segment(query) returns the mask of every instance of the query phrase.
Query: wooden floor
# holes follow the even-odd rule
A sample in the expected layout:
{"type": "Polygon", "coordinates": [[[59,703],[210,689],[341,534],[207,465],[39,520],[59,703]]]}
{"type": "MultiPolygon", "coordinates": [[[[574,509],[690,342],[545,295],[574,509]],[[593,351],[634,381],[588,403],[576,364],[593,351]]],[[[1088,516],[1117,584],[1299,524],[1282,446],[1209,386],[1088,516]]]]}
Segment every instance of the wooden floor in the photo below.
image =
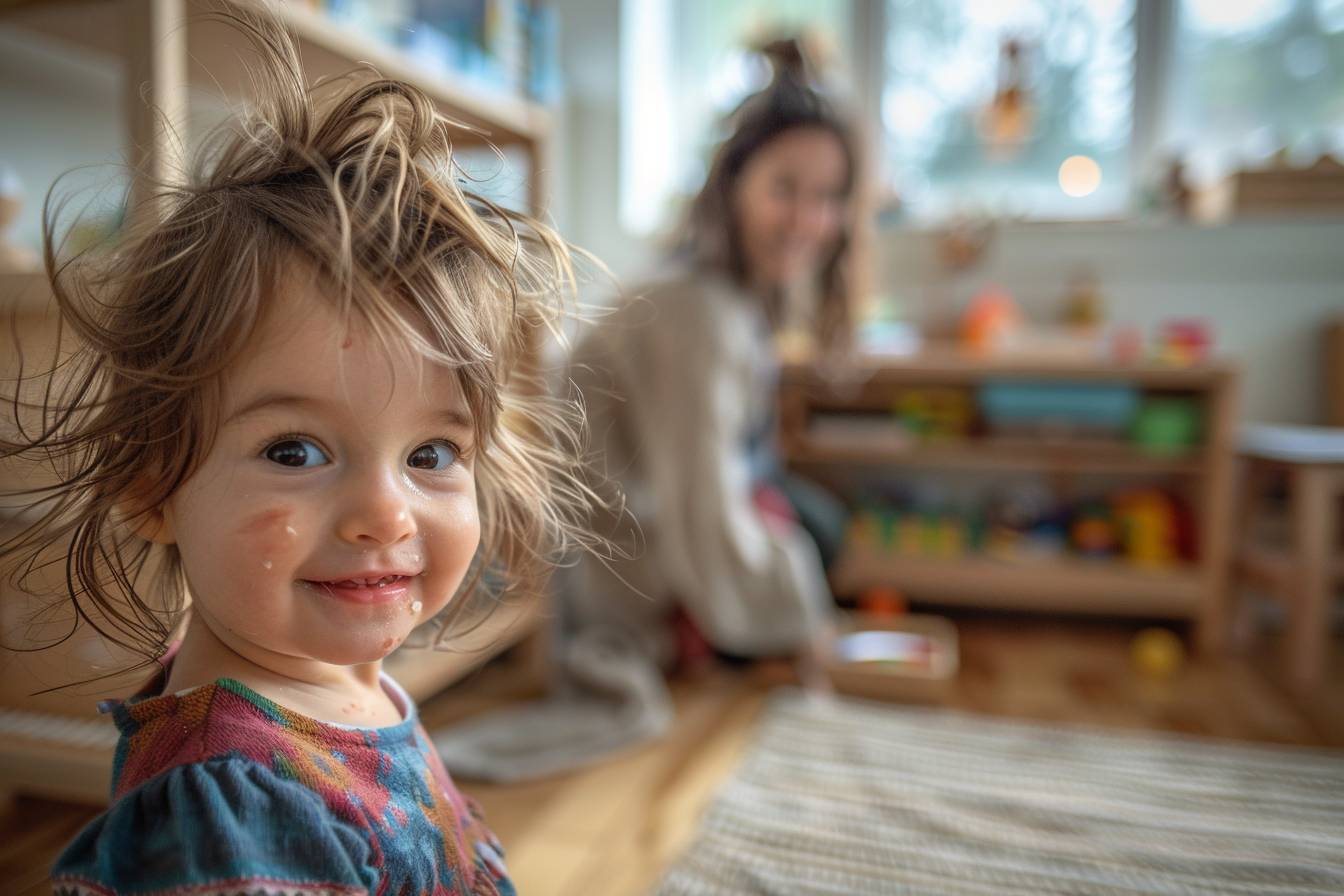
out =
{"type": "MultiPolygon", "coordinates": [[[[548,896],[622,896],[645,893],[693,835],[700,814],[749,741],[767,691],[788,677],[786,669],[770,666],[754,669],[715,668],[701,677],[674,682],[679,711],[675,730],[664,740],[583,771],[532,784],[492,786],[461,782],[464,790],[479,800],[507,849],[509,866],[521,893],[548,896]]],[[[963,669],[950,705],[956,709],[1021,718],[1157,730],[1274,743],[1344,747],[1344,643],[1336,642],[1327,682],[1312,698],[1293,698],[1276,683],[1271,645],[1253,656],[1194,660],[1173,682],[1161,683],[1141,679],[1128,665],[1128,645],[1134,625],[977,615],[957,617],[962,639],[963,669]]],[[[89,809],[19,797],[0,812],[0,894],[46,894],[45,871],[60,848],[95,812],[89,809]]],[[[426,724],[431,727],[537,694],[540,682],[524,666],[501,660],[421,708],[426,724]]]]}

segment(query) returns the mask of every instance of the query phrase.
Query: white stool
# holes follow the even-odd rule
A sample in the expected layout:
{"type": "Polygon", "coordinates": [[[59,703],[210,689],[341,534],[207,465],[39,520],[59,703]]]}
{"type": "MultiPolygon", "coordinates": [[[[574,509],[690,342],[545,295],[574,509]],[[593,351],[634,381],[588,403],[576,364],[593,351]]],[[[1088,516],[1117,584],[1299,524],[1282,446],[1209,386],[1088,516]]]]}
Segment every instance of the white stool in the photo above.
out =
{"type": "Polygon", "coordinates": [[[1330,636],[1333,585],[1344,576],[1344,565],[1338,556],[1341,499],[1344,495],[1344,428],[1257,424],[1244,427],[1241,440],[1243,540],[1235,560],[1237,573],[1261,579],[1271,585],[1273,596],[1284,604],[1287,614],[1287,671],[1292,685],[1308,689],[1320,682],[1330,636]],[[1269,548],[1255,539],[1252,532],[1259,491],[1268,474],[1286,474],[1289,493],[1290,543],[1286,550],[1269,548]]]}

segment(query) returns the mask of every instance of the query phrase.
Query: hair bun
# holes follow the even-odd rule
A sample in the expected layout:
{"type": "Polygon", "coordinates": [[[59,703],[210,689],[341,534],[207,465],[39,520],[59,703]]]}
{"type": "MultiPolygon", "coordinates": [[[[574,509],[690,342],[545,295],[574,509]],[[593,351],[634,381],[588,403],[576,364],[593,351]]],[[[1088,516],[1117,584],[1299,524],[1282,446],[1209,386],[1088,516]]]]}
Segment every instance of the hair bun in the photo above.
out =
{"type": "Polygon", "coordinates": [[[771,40],[760,47],[759,51],[772,66],[772,84],[787,80],[799,84],[807,84],[810,78],[811,66],[801,41],[796,36],[771,40]]]}

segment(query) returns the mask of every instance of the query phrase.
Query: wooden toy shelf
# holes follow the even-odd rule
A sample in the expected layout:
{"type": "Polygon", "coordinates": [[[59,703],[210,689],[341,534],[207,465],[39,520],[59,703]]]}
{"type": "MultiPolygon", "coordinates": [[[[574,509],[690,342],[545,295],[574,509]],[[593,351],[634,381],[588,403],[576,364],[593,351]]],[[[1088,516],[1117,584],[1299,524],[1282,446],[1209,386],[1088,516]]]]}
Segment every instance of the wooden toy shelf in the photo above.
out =
{"type": "MultiPolygon", "coordinates": [[[[18,4],[0,14],[0,23],[83,50],[92,56],[115,60],[123,65],[129,159],[153,171],[171,173],[180,150],[150,110],[155,109],[167,116],[181,134],[186,128],[186,109],[192,89],[220,93],[232,101],[245,96],[252,85],[248,62],[236,33],[226,24],[206,18],[208,12],[223,9],[258,10],[262,4],[245,0],[54,0],[50,2],[18,4]]],[[[547,169],[552,110],[525,97],[460,79],[450,72],[426,70],[395,47],[369,37],[298,0],[267,3],[295,40],[309,82],[342,76],[360,68],[411,83],[423,90],[445,116],[470,128],[453,136],[455,145],[517,146],[528,156],[528,205],[537,212],[545,202],[542,176],[547,169]]]]}
{"type": "Polygon", "coordinates": [[[894,586],[916,600],[990,608],[1184,619],[1194,621],[1198,645],[1216,650],[1222,643],[1225,616],[1237,392],[1237,369],[1219,361],[1180,368],[1156,363],[1123,364],[1067,358],[969,355],[950,349],[897,358],[857,356],[839,364],[798,363],[784,366],[780,391],[780,442],[786,461],[800,471],[827,476],[841,470],[913,469],[936,475],[974,472],[985,476],[1037,471],[1057,479],[1087,474],[1177,480],[1191,489],[1198,560],[1153,571],[1116,560],[1071,557],[1005,559],[980,553],[943,557],[891,552],[865,545],[848,545],[831,574],[837,592],[848,595],[873,586],[894,586]],[[1198,400],[1203,416],[1202,441],[1181,452],[1154,454],[1121,439],[1013,436],[991,436],[922,441],[905,435],[890,414],[897,391],[911,387],[973,387],[1002,380],[1131,385],[1147,393],[1176,393],[1198,400]],[[868,425],[852,429],[823,425],[828,415],[867,417],[868,425]]]}
{"type": "MultiPolygon", "coordinates": [[[[204,17],[202,12],[222,8],[257,9],[245,0],[122,0],[60,0],[13,5],[0,12],[0,25],[33,40],[63,44],[113,64],[122,78],[126,157],[135,167],[172,179],[182,167],[182,148],[190,145],[188,104],[204,92],[235,101],[245,98],[251,82],[242,39],[223,24],[204,17]],[[172,123],[175,134],[164,127],[160,113],[172,123]]],[[[14,654],[0,654],[0,795],[14,791],[99,803],[107,801],[114,740],[111,721],[94,713],[96,697],[86,689],[33,696],[36,690],[88,677],[83,658],[91,644],[87,625],[74,638],[42,655],[57,668],[38,675],[14,654]]],[[[490,144],[521,149],[528,159],[528,203],[533,213],[542,214],[552,112],[536,102],[466,83],[444,72],[425,70],[395,48],[366,37],[295,0],[269,4],[296,41],[309,82],[370,66],[380,74],[411,82],[425,91],[445,116],[470,127],[454,137],[455,146],[490,144]]],[[[387,668],[417,701],[426,699],[539,630],[546,610],[543,601],[500,606],[488,621],[451,652],[403,649],[388,659],[387,668]]],[[[52,332],[51,293],[42,271],[0,272],[0,376],[12,376],[17,365],[9,348],[17,336],[31,366],[48,357],[52,332]]],[[[13,467],[0,467],[0,491],[23,484],[13,467]]],[[[0,588],[0,611],[13,611],[24,597],[11,593],[0,588]]],[[[17,521],[0,509],[0,530],[17,521]]],[[[32,184],[32,195],[41,195],[47,185],[32,184]]]]}

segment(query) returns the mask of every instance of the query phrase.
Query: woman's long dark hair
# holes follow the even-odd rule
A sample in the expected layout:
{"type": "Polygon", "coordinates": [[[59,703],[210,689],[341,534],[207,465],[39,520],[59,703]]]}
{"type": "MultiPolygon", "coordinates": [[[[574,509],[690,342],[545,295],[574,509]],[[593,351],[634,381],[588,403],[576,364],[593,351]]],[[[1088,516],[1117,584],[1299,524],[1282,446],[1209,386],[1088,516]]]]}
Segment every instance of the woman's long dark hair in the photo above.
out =
{"type": "Polygon", "coordinates": [[[818,272],[817,336],[823,347],[846,341],[850,335],[857,280],[856,246],[861,215],[856,199],[862,178],[859,141],[854,127],[834,101],[815,85],[806,56],[798,39],[780,39],[767,44],[760,51],[772,66],[772,79],[765,88],[745,99],[726,119],[732,133],[715,149],[705,183],[691,204],[680,246],[698,267],[724,272],[740,285],[748,285],[749,273],[733,206],[736,182],[752,156],[781,135],[799,129],[819,129],[835,135],[847,158],[846,211],[838,240],[818,272]]]}

